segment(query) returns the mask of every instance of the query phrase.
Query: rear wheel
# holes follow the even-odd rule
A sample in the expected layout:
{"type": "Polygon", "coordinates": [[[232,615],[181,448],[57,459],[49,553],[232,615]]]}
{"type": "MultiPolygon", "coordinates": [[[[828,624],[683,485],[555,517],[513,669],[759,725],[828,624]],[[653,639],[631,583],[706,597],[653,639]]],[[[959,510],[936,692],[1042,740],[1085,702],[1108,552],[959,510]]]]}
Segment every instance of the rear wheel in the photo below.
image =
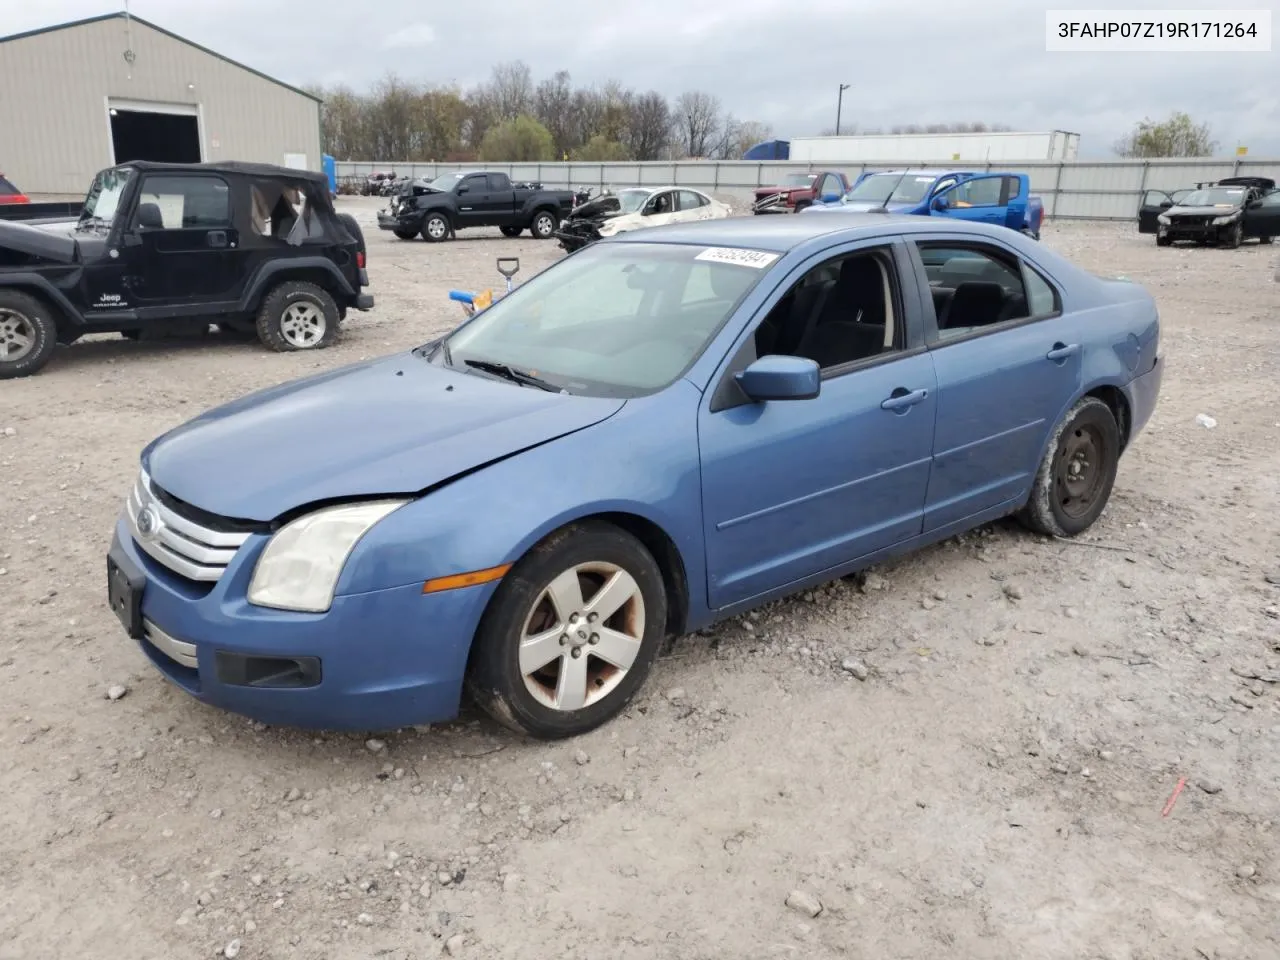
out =
{"type": "Polygon", "coordinates": [[[650,553],[630,534],[606,523],[592,522],[568,526],[537,545],[503,578],[477,630],[466,683],[474,699],[501,724],[540,739],[555,739],[584,734],[617,715],[644,682],[666,629],[667,599],[660,569],[650,553]]]}
{"type": "Polygon", "coordinates": [[[274,288],[263,301],[256,319],[256,329],[259,339],[271,349],[280,352],[319,349],[329,346],[337,337],[340,323],[339,309],[333,297],[322,288],[312,283],[299,281],[286,281],[274,288]]]}
{"type": "Polygon", "coordinates": [[[52,312],[43,302],[27,294],[12,290],[0,290],[0,379],[11,379],[35,374],[48,363],[57,342],[57,328],[52,312]]]}
{"type": "Polygon", "coordinates": [[[522,232],[522,228],[513,226],[503,226],[499,228],[504,237],[513,238],[520,236],[522,232]]]}
{"type": "Polygon", "coordinates": [[[1109,499],[1117,473],[1120,450],[1119,429],[1111,409],[1096,397],[1083,397],[1068,413],[1054,434],[1035,478],[1030,499],[1018,518],[1032,530],[1051,536],[1074,537],[1090,527],[1102,513],[1109,499]]]}
{"type": "Polygon", "coordinates": [[[544,209],[535,213],[529,229],[535,239],[544,240],[552,237],[558,225],[557,217],[551,212],[544,209]]]}
{"type": "Polygon", "coordinates": [[[448,220],[443,214],[434,213],[427,216],[425,220],[421,231],[423,238],[429,242],[440,242],[448,237],[450,228],[448,220]]]}

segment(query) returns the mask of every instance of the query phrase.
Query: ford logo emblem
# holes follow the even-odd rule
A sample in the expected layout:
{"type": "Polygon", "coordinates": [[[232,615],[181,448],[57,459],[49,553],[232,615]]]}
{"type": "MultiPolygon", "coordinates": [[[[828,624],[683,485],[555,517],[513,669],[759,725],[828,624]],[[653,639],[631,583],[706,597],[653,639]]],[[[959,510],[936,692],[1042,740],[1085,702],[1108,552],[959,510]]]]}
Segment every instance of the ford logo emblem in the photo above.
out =
{"type": "Polygon", "coordinates": [[[161,526],[161,522],[153,507],[147,506],[140,510],[136,518],[136,525],[139,535],[145,539],[151,539],[158,533],[161,526]]]}

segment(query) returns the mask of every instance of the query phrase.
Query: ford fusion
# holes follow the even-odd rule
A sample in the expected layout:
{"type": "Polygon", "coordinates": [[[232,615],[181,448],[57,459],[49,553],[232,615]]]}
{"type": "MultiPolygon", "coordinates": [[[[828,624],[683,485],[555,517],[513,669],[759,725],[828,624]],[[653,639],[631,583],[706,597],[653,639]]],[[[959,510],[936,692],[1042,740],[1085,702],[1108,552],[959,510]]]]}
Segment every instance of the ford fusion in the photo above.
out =
{"type": "Polygon", "coordinates": [[[1148,420],[1160,388],[1159,322],[1153,300],[1138,284],[1095,277],[1015,232],[980,224],[862,215],[845,218],[747,218],[657,228],[595,244],[560,261],[445,336],[415,349],[273,387],[206,412],[147,445],[108,553],[108,600],[130,636],[163,675],[201,701],[270,723],[314,728],[381,730],[454,718],[464,689],[499,722],[540,739],[578,735],[616,716],[641,686],[662,640],[1011,513],[1039,532],[1071,537],[1090,527],[1107,504],[1121,456],[1148,420]]]}

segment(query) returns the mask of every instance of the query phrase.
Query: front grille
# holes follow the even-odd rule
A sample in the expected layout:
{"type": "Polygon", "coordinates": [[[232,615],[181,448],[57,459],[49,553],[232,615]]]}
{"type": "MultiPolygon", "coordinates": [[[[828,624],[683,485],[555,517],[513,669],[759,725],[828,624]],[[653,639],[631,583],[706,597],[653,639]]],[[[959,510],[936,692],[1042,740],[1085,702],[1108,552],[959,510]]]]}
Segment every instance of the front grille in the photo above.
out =
{"type": "Polygon", "coordinates": [[[1178,227],[1200,227],[1209,225],[1215,217],[1211,216],[1182,216],[1171,218],[1172,225],[1178,227]]]}
{"type": "Polygon", "coordinates": [[[242,530],[216,529],[179,513],[159,496],[146,472],[142,470],[129,497],[126,510],[133,539],[139,548],[155,560],[179,575],[194,581],[216,582],[250,534],[242,530]],[[145,512],[146,517],[141,525],[139,519],[145,512]]]}

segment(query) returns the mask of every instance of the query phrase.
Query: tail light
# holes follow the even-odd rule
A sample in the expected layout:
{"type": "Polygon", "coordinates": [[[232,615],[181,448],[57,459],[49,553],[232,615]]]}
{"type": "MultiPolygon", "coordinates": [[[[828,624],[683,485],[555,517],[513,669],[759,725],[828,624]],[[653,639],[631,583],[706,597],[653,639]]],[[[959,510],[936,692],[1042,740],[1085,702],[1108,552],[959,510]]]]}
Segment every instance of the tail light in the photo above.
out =
{"type": "Polygon", "coordinates": [[[14,195],[0,195],[0,204],[26,204],[30,202],[28,197],[22,194],[14,195]]]}
{"type": "Polygon", "coordinates": [[[358,251],[356,257],[357,267],[363,270],[366,266],[366,256],[364,251],[358,251]]]}

